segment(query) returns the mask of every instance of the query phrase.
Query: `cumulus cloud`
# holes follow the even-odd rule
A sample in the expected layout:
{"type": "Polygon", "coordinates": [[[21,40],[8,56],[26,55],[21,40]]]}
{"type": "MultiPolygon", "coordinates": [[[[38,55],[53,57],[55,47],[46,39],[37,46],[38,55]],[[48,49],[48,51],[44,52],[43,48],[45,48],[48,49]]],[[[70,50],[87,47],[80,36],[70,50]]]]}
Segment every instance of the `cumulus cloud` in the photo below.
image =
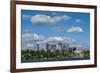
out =
{"type": "Polygon", "coordinates": [[[34,46],[34,45],[30,43],[29,43],[25,46],[31,48],[34,46]]]}
{"type": "Polygon", "coordinates": [[[42,44],[51,43],[55,43],[62,42],[65,43],[63,42],[67,43],[66,42],[70,43],[78,41],[72,38],[64,37],[59,36],[55,36],[53,37],[49,37],[44,40],[36,42],[36,44],[42,44]]]}
{"type": "Polygon", "coordinates": [[[64,42],[77,42],[77,40],[72,38],[64,37],[63,38],[64,42]]]}
{"type": "Polygon", "coordinates": [[[35,15],[31,17],[31,21],[32,23],[36,23],[41,24],[39,23],[46,24],[52,24],[57,22],[60,21],[69,19],[70,17],[66,15],[60,16],[50,16],[42,14],[39,14],[35,15]]]}
{"type": "Polygon", "coordinates": [[[22,43],[21,49],[24,50],[29,50],[27,49],[32,50],[33,49],[34,45],[33,43],[27,42],[23,44],[22,43]]]}
{"type": "Polygon", "coordinates": [[[75,26],[72,27],[68,29],[67,28],[67,32],[78,33],[83,32],[83,29],[80,27],[73,27],[75,26]]]}
{"type": "Polygon", "coordinates": [[[63,20],[66,20],[70,18],[69,16],[64,15],[62,16],[56,16],[52,17],[55,22],[63,20]]]}
{"type": "Polygon", "coordinates": [[[45,37],[41,35],[36,34],[24,33],[26,34],[22,34],[22,41],[37,41],[45,39],[45,37]]]}
{"type": "Polygon", "coordinates": [[[63,41],[63,38],[61,37],[50,37],[46,40],[51,41],[63,41]]]}
{"type": "Polygon", "coordinates": [[[76,40],[72,38],[65,37],[57,36],[53,36],[55,37],[50,37],[44,40],[46,42],[76,42],[76,40]]]}
{"type": "Polygon", "coordinates": [[[54,43],[59,43],[60,42],[65,43],[69,43],[76,42],[78,41],[72,38],[65,37],[59,36],[55,36],[45,37],[41,35],[35,34],[26,33],[22,35],[22,47],[23,51],[25,49],[30,49],[34,48],[35,43],[36,44],[40,44],[45,45],[47,43],[52,43],[53,44],[54,43]]]}

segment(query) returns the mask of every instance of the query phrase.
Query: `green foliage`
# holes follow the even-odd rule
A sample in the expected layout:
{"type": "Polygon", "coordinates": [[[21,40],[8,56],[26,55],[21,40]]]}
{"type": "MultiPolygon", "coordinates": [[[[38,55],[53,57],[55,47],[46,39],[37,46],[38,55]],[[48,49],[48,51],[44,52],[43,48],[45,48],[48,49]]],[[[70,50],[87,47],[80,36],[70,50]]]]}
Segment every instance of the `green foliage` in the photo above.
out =
{"type": "Polygon", "coordinates": [[[89,57],[90,56],[90,52],[87,50],[85,50],[80,53],[84,56],[82,57],[89,57]]]}
{"type": "MultiPolygon", "coordinates": [[[[71,52],[69,52],[62,50],[55,49],[51,51],[50,49],[44,50],[43,49],[38,51],[34,50],[21,50],[21,60],[24,61],[35,60],[48,59],[58,59],[71,58],[75,58],[76,54],[77,53],[71,52]]],[[[81,52],[80,51],[80,55],[84,56],[82,57],[84,58],[89,57],[89,52],[90,54],[89,50],[85,50],[81,52]]],[[[79,55],[79,57],[80,57],[80,56],[79,55]]]]}

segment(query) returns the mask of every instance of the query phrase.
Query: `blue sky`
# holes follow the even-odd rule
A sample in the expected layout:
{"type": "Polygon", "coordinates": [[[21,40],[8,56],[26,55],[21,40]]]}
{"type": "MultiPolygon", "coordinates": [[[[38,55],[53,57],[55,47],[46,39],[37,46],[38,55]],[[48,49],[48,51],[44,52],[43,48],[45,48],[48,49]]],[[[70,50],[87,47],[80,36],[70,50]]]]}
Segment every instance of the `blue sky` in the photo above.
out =
{"type": "Polygon", "coordinates": [[[58,36],[65,37],[69,37],[80,40],[81,41],[83,42],[81,43],[90,44],[90,14],[88,13],[71,12],[64,12],[48,11],[44,11],[28,10],[21,10],[21,24],[22,34],[28,33],[32,33],[33,35],[33,33],[41,35],[47,37],[58,36]]]}

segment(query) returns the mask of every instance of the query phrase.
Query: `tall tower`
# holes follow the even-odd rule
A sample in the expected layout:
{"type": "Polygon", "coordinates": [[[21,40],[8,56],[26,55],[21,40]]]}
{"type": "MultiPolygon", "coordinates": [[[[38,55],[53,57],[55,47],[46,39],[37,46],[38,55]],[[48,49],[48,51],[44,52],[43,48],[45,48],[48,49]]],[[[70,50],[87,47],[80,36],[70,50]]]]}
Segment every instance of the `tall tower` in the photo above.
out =
{"type": "Polygon", "coordinates": [[[37,44],[37,51],[39,51],[39,44],[37,44]]]}
{"type": "Polygon", "coordinates": [[[49,48],[49,44],[47,42],[46,44],[46,50],[50,49],[49,48]]]}

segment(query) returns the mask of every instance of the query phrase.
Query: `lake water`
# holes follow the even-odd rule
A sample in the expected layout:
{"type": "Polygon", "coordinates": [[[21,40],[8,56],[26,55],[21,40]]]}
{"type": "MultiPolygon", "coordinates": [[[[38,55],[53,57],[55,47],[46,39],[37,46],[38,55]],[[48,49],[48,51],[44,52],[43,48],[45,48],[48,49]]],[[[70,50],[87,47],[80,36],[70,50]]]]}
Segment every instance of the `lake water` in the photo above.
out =
{"type": "Polygon", "coordinates": [[[91,58],[66,58],[62,59],[38,59],[40,60],[35,59],[31,60],[21,61],[22,63],[35,62],[44,62],[57,61],[69,61],[82,60],[89,60],[91,58]]]}

